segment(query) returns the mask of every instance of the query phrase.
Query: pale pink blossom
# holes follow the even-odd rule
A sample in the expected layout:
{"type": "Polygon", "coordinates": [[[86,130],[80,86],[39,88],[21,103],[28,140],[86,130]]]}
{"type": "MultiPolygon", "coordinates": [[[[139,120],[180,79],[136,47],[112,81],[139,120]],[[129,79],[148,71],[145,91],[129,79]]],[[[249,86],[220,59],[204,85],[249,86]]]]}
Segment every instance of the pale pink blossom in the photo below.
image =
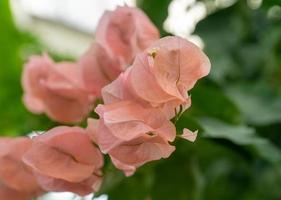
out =
{"type": "Polygon", "coordinates": [[[128,76],[128,84],[130,87],[132,92],[140,98],[148,102],[153,106],[165,103],[178,102],[181,104],[187,101],[187,92],[192,89],[197,80],[207,75],[210,69],[210,63],[207,57],[198,47],[184,39],[174,36],[168,36],[157,41],[152,45],[141,55],[137,57],[128,76]]]}
{"type": "Polygon", "coordinates": [[[35,137],[31,148],[26,152],[23,158],[24,162],[32,168],[37,175],[39,183],[45,190],[58,191],[69,191],[74,192],[80,195],[85,195],[97,190],[102,180],[101,173],[101,169],[103,165],[103,158],[101,153],[98,148],[94,146],[89,137],[86,130],[78,127],[67,127],[63,126],[61,127],[57,127],[50,130],[39,136],[35,137]]]}
{"type": "Polygon", "coordinates": [[[157,29],[146,15],[140,9],[126,6],[120,7],[113,11],[107,11],[102,17],[97,27],[95,41],[88,50],[81,57],[77,63],[80,65],[85,88],[92,94],[97,97],[100,97],[101,93],[101,88],[116,79],[121,72],[131,65],[136,55],[141,52],[159,38],[159,33],[157,29]]]}
{"type": "Polygon", "coordinates": [[[175,111],[178,110],[178,106],[182,105],[184,110],[190,106],[191,102],[190,98],[187,93],[191,89],[192,89],[197,80],[207,75],[210,70],[210,63],[206,55],[195,45],[182,38],[169,36],[158,40],[142,53],[137,56],[132,66],[130,67],[122,74],[115,81],[103,88],[102,93],[104,101],[107,104],[122,100],[131,100],[136,101],[144,106],[150,106],[161,109],[170,119],[176,115],[175,111]]]}
{"type": "Polygon", "coordinates": [[[99,22],[96,33],[96,41],[104,46],[111,56],[117,57],[120,62],[122,68],[124,69],[131,64],[136,54],[140,52],[149,46],[153,42],[159,38],[159,32],[158,30],[146,15],[144,12],[137,8],[125,6],[123,7],[117,7],[117,9],[113,11],[107,11],[102,17],[99,22]]]}
{"type": "Polygon", "coordinates": [[[61,122],[78,122],[87,116],[91,109],[91,103],[93,99],[90,97],[83,87],[79,66],[75,63],[67,62],[56,63],[46,54],[42,56],[34,56],[30,58],[29,62],[25,65],[22,78],[22,83],[24,91],[24,102],[26,106],[31,112],[38,113],[45,113],[52,119],[61,122]]]}
{"type": "Polygon", "coordinates": [[[176,131],[174,126],[159,109],[151,108],[145,108],[131,101],[122,101],[116,103],[105,105],[99,105],[96,110],[100,117],[100,121],[89,120],[89,124],[88,129],[91,136],[97,143],[103,153],[108,153],[110,156],[114,165],[118,168],[124,171],[127,176],[132,175],[136,169],[138,167],[150,161],[157,160],[168,157],[176,148],[168,143],[174,141],[176,135],[176,131]]]}

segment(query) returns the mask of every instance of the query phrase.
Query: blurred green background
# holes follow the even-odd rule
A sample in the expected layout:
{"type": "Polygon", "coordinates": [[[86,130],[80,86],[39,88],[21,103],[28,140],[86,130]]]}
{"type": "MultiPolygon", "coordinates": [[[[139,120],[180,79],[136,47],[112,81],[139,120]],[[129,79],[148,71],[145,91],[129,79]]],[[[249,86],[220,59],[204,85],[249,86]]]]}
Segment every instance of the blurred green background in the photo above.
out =
{"type": "MultiPolygon", "coordinates": [[[[224,200],[228,199],[251,200],[281,200],[281,194],[281,25],[281,0],[264,0],[260,7],[252,8],[246,0],[231,1],[231,5],[224,7],[216,6],[217,0],[202,0],[207,9],[207,16],[197,24],[194,34],[200,36],[205,45],[204,50],[211,60],[212,66],[211,74],[206,78],[200,81],[190,93],[193,101],[192,106],[177,123],[178,131],[184,128],[199,129],[199,137],[194,144],[184,141],[176,141],[177,150],[169,159],[153,162],[142,167],[138,171],[133,177],[127,178],[109,167],[104,185],[100,194],[108,194],[110,200],[198,200],[207,199],[224,200]]],[[[0,0],[0,129],[1,135],[13,136],[26,134],[34,130],[45,130],[56,125],[46,117],[30,114],[24,107],[21,100],[22,92],[20,81],[22,66],[27,57],[34,53],[39,53],[46,47],[35,37],[30,33],[20,31],[15,27],[9,7],[9,1],[0,0]]],[[[138,0],[138,6],[144,10],[159,28],[163,36],[169,34],[161,27],[167,17],[170,0],[138,0]]],[[[58,59],[62,59],[62,55],[54,55],[58,59]]]]}

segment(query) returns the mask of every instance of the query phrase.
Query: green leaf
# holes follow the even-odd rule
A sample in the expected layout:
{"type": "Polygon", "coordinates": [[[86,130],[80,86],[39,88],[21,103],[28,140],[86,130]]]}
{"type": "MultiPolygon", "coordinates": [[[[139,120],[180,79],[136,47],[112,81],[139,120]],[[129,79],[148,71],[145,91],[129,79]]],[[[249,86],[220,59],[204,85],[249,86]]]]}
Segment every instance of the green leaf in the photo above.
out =
{"type": "Polygon", "coordinates": [[[140,169],[131,177],[124,177],[124,174],[120,175],[121,172],[109,175],[110,174],[106,174],[107,184],[112,184],[111,181],[115,184],[110,186],[112,187],[105,188],[104,193],[108,195],[109,200],[122,200],[125,198],[124,197],[129,200],[146,200],[149,196],[150,189],[152,184],[153,184],[154,179],[153,172],[149,170],[149,165],[148,167],[144,167],[145,169],[144,170],[140,169]]]}
{"type": "Polygon", "coordinates": [[[214,138],[221,138],[229,140],[239,145],[244,145],[255,144],[261,142],[262,142],[261,138],[255,135],[255,130],[252,128],[246,126],[240,125],[233,125],[222,122],[213,118],[203,118],[198,120],[200,125],[203,127],[204,131],[204,136],[214,138]]]}
{"type": "Polygon", "coordinates": [[[192,101],[192,107],[186,111],[186,114],[196,117],[206,116],[210,116],[221,119],[221,120],[232,123],[237,123],[241,122],[241,114],[239,110],[232,100],[232,99],[227,96],[222,89],[218,87],[211,83],[205,82],[200,80],[196,85],[194,89],[192,89],[190,93],[192,101]]]}
{"type": "Polygon", "coordinates": [[[202,127],[204,131],[204,136],[211,138],[219,138],[228,140],[238,145],[249,145],[255,148],[256,151],[264,158],[269,161],[281,166],[281,151],[273,144],[270,141],[255,134],[255,130],[254,129],[244,125],[234,125],[228,124],[218,120],[211,118],[204,118],[197,120],[202,127]]]}
{"type": "Polygon", "coordinates": [[[230,98],[234,101],[239,108],[239,110],[243,113],[244,117],[248,123],[256,125],[264,125],[276,123],[281,121],[281,94],[272,91],[269,86],[263,84],[258,83],[254,84],[239,84],[231,86],[227,88],[226,92],[230,98]]]}

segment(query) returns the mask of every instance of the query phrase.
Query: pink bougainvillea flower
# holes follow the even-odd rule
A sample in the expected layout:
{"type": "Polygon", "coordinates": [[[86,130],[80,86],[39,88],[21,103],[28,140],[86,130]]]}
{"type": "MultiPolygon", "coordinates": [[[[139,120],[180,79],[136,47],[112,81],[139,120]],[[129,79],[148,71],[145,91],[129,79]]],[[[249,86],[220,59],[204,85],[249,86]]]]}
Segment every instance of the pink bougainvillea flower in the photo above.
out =
{"type": "Polygon", "coordinates": [[[195,45],[182,38],[169,36],[158,40],[142,53],[137,56],[132,66],[124,73],[119,76],[115,81],[103,88],[102,94],[105,103],[110,103],[126,99],[137,101],[143,105],[161,108],[169,118],[175,117],[175,108],[182,104],[185,109],[190,106],[191,102],[187,92],[193,87],[197,80],[208,74],[210,70],[210,63],[206,55],[195,45]]]}
{"type": "Polygon", "coordinates": [[[198,131],[195,131],[193,132],[188,129],[185,128],[183,131],[183,134],[178,136],[180,137],[187,140],[191,142],[194,142],[195,141],[197,137],[198,131]]]}
{"type": "Polygon", "coordinates": [[[90,193],[97,189],[96,185],[100,185],[101,181],[101,168],[103,165],[103,158],[101,153],[98,148],[93,145],[85,129],[77,127],[67,127],[63,126],[54,128],[41,135],[35,137],[31,148],[27,151],[23,157],[24,162],[31,167],[38,175],[39,182],[45,190],[62,191],[70,191],[81,195],[85,195],[90,193]],[[83,184],[86,188],[82,188],[83,184]]]}
{"type": "Polygon", "coordinates": [[[117,9],[113,11],[107,11],[101,18],[97,28],[96,35],[96,41],[103,45],[110,55],[118,58],[123,68],[123,70],[131,64],[136,54],[140,52],[149,46],[153,42],[159,38],[159,31],[153,24],[150,20],[140,9],[126,6],[122,7],[117,7],[117,9]]]}
{"type": "MultiPolygon", "coordinates": [[[[31,147],[32,143],[31,139],[23,137],[17,138],[0,138],[0,182],[5,185],[11,190],[15,190],[21,193],[26,195],[23,196],[36,196],[43,192],[42,190],[33,174],[32,169],[26,165],[22,161],[22,157],[25,152],[31,147]]],[[[6,198],[9,199],[11,198],[6,198]]]]}
{"type": "Polygon", "coordinates": [[[181,104],[186,102],[187,97],[187,92],[193,87],[197,80],[207,75],[210,70],[210,63],[207,57],[198,47],[184,39],[174,36],[168,36],[157,41],[152,45],[141,55],[137,57],[128,76],[128,84],[135,95],[139,98],[150,103],[152,106],[170,103],[174,104],[175,103],[181,104]]]}
{"type": "Polygon", "coordinates": [[[33,56],[25,66],[23,73],[22,82],[24,90],[24,103],[31,112],[37,113],[41,113],[45,112],[49,117],[56,121],[63,122],[79,122],[88,114],[91,109],[91,103],[93,99],[88,95],[82,85],[80,70],[77,64],[68,62],[54,63],[52,59],[46,54],[42,56],[33,56]]]}
{"type": "Polygon", "coordinates": [[[85,54],[80,58],[78,62],[80,66],[85,87],[89,92],[97,97],[100,97],[101,88],[116,79],[120,73],[124,71],[127,67],[131,65],[136,55],[141,52],[159,38],[159,32],[146,15],[139,9],[126,6],[124,7],[119,7],[113,11],[107,11],[102,17],[97,27],[95,42],[85,54]]]}
{"type": "Polygon", "coordinates": [[[8,187],[0,182],[0,199],[3,200],[29,200],[33,198],[33,197],[28,194],[18,191],[8,187]]]}
{"type": "MultiPolygon", "coordinates": [[[[123,73],[114,81],[110,84],[106,86],[102,89],[102,94],[103,100],[105,104],[109,104],[117,102],[124,100],[130,100],[136,102],[140,104],[144,107],[153,107],[161,109],[162,112],[170,119],[174,117],[176,113],[182,112],[191,106],[191,98],[186,94],[186,98],[184,101],[174,100],[169,101],[160,103],[158,104],[151,104],[150,102],[146,101],[145,101],[133,92],[129,84],[128,79],[128,75],[130,74],[131,68],[129,68],[123,73]]],[[[162,94],[157,94],[160,95],[162,94]]]]}
{"type": "Polygon", "coordinates": [[[127,176],[132,175],[136,169],[138,167],[150,161],[156,160],[169,157],[174,150],[176,148],[168,143],[175,139],[176,133],[174,125],[158,109],[150,108],[145,108],[131,101],[122,101],[116,103],[105,105],[99,105],[96,110],[100,117],[100,121],[89,120],[89,124],[88,128],[90,133],[101,149],[102,153],[108,153],[116,167],[124,171],[127,176]]]}

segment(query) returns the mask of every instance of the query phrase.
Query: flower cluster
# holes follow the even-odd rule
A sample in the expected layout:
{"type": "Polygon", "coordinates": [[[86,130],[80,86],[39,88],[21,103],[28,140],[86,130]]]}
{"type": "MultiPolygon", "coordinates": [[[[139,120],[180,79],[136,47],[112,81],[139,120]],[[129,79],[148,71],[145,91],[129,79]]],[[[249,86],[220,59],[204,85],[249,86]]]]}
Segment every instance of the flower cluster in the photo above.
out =
{"type": "MultiPolygon", "coordinates": [[[[191,105],[191,99],[188,93],[199,79],[207,75],[210,69],[210,63],[206,55],[195,45],[182,38],[174,36],[165,37],[160,39],[158,30],[143,12],[137,8],[119,7],[114,11],[108,11],[102,17],[96,31],[95,41],[88,50],[75,62],[65,62],[55,63],[46,53],[42,56],[33,56],[24,67],[22,82],[24,90],[24,103],[29,110],[34,113],[44,113],[52,119],[62,123],[78,123],[87,118],[88,124],[86,128],[66,126],[57,127],[31,138],[4,138],[0,140],[0,196],[6,199],[19,199],[15,196],[23,194],[28,199],[48,191],[70,191],[83,196],[98,191],[102,182],[103,154],[108,154],[114,166],[124,172],[126,176],[133,175],[137,168],[148,162],[169,157],[176,147],[171,144],[176,138],[176,128],[172,120],[191,105]],[[88,118],[89,114],[95,110],[100,119],[88,118]],[[93,107],[98,99],[102,100],[103,104],[93,107]]],[[[185,128],[181,137],[191,141],[195,140],[197,133],[185,128]]]]}

